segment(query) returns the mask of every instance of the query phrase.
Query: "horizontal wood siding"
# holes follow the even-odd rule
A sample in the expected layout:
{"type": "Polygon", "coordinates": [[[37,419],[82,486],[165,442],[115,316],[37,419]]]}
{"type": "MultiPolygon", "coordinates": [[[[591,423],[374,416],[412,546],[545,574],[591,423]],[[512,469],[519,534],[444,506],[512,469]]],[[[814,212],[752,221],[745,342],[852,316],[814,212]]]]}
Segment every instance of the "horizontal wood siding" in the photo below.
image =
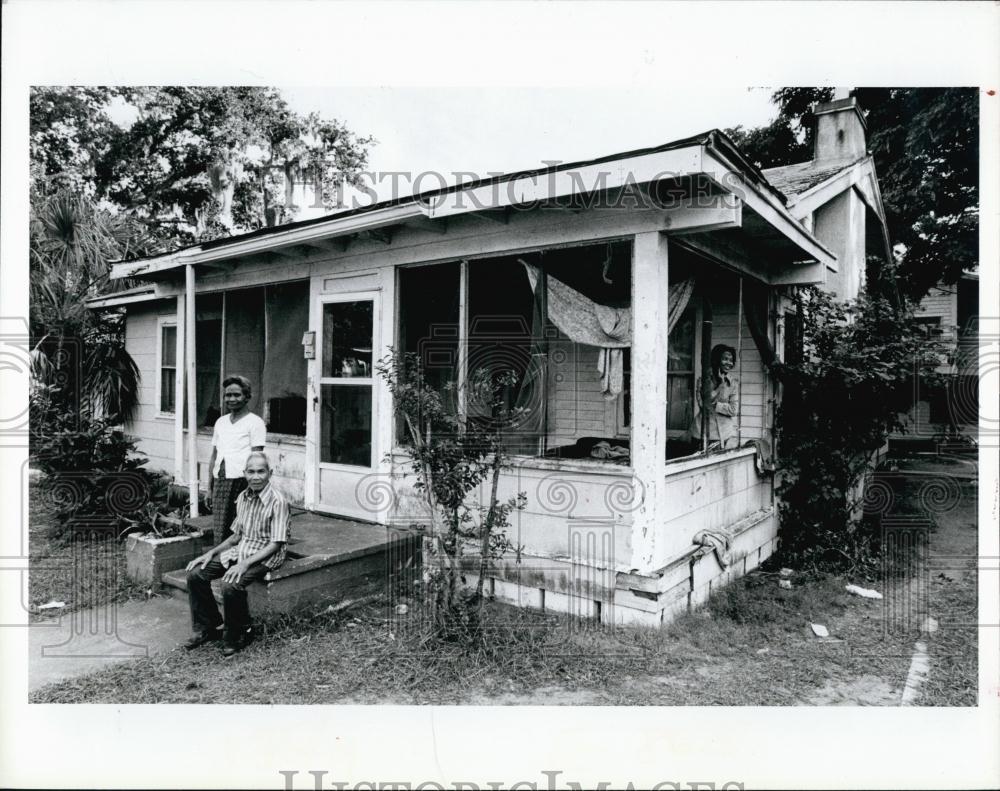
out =
{"type": "MultiPolygon", "coordinates": [[[[574,343],[559,330],[557,338],[550,341],[549,348],[548,389],[547,396],[548,434],[547,447],[551,448],[573,444],[578,438],[595,436],[611,438],[617,436],[617,410],[621,408],[619,400],[610,401],[604,398],[597,366],[599,350],[595,347],[574,343]]],[[[627,437],[627,431],[620,436],[627,437]]]]}
{"type": "Polygon", "coordinates": [[[709,465],[672,474],[668,468],[664,497],[665,519],[655,545],[654,569],[664,565],[691,548],[694,536],[698,531],[709,528],[723,528],[736,523],[751,514],[771,505],[771,478],[758,475],[754,463],[754,456],[750,454],[709,465]]]}

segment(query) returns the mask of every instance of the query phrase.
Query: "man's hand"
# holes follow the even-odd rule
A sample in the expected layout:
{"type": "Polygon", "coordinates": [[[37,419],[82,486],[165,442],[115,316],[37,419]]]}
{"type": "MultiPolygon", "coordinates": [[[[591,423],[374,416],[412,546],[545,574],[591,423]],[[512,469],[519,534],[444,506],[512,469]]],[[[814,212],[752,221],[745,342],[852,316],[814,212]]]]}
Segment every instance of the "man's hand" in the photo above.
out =
{"type": "Polygon", "coordinates": [[[202,569],[212,560],[212,552],[206,552],[189,562],[186,567],[186,571],[191,571],[200,565],[202,569]]]}
{"type": "Polygon", "coordinates": [[[238,584],[241,578],[248,570],[248,565],[243,562],[239,562],[229,567],[223,576],[223,581],[232,584],[238,584]]]}

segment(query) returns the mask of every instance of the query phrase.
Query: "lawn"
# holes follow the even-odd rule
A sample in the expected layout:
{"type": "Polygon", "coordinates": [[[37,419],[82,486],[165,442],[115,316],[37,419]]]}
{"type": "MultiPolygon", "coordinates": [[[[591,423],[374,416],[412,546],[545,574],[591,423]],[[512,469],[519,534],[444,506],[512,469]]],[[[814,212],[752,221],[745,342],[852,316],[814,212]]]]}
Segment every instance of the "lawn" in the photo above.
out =
{"type": "Polygon", "coordinates": [[[49,496],[36,480],[29,487],[29,619],[35,621],[58,616],[86,607],[96,606],[112,601],[120,602],[132,598],[145,598],[146,588],[130,583],[125,574],[124,542],[61,529],[49,496]],[[65,603],[61,608],[39,609],[40,606],[53,601],[65,603]]]}
{"type": "MultiPolygon", "coordinates": [[[[419,641],[421,608],[412,598],[404,615],[381,599],[309,616],[272,618],[261,623],[261,638],[236,658],[224,660],[214,645],[189,653],[181,650],[117,665],[90,675],[41,688],[31,695],[32,702],[173,703],[302,703],[698,705],[898,705],[922,619],[913,628],[886,630],[885,605],[894,601],[909,601],[915,579],[929,579],[927,603],[941,626],[928,642],[933,668],[918,705],[976,705],[976,628],[965,624],[975,609],[975,572],[970,570],[940,572],[932,559],[928,577],[883,580],[835,575],[793,573],[791,589],[780,588],[777,568],[765,567],[716,594],[702,610],[685,615],[664,629],[610,628],[490,603],[484,615],[488,638],[474,648],[419,641]],[[862,599],[843,590],[847,582],[881,589],[887,600],[862,599]],[[825,625],[830,637],[817,638],[809,624],[825,625]]],[[[975,549],[975,488],[966,484],[957,506],[936,515],[930,538],[932,556],[975,549]]],[[[904,478],[897,486],[904,501],[913,503],[923,483],[904,478]]]]}

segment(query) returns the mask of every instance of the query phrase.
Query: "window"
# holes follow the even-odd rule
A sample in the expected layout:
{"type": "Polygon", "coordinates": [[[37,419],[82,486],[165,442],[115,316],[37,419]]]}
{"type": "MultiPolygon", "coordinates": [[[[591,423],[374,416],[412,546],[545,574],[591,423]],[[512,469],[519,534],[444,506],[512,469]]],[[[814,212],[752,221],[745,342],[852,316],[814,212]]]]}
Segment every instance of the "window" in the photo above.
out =
{"type": "Polygon", "coordinates": [[[227,292],[225,303],[226,340],[223,376],[242,375],[250,381],[253,393],[250,409],[264,419],[269,432],[305,436],[307,364],[301,346],[303,334],[308,330],[309,285],[307,280],[227,292]]]}
{"type": "Polygon", "coordinates": [[[667,426],[668,436],[680,436],[688,433],[692,424],[696,357],[696,337],[695,328],[696,318],[694,301],[691,300],[669,335],[668,346],[667,426]]]}
{"type": "Polygon", "coordinates": [[[177,361],[176,354],[177,329],[176,325],[161,324],[160,333],[160,349],[159,408],[161,413],[173,413],[175,409],[175,381],[177,361]]]}
{"type": "Polygon", "coordinates": [[[931,317],[916,317],[916,323],[920,326],[927,338],[938,339],[943,338],[944,331],[941,325],[941,317],[937,316],[931,317]]]}
{"type": "MultiPolygon", "coordinates": [[[[519,412],[517,424],[505,434],[508,453],[572,458],[602,458],[628,464],[629,358],[628,312],[631,307],[631,243],[625,240],[517,255],[401,269],[399,273],[399,348],[420,355],[429,381],[451,396],[445,385],[484,370],[490,372],[513,371],[517,380],[503,395],[506,408],[519,412]],[[613,352],[606,353],[600,342],[612,338],[613,352]],[[606,441],[613,451],[603,447],[592,453],[595,445],[606,441]],[[465,320],[459,320],[463,303],[465,320]]],[[[488,417],[486,404],[455,396],[455,412],[461,407],[471,420],[488,417]]],[[[397,427],[396,441],[405,443],[406,437],[397,427]]]]}
{"type": "MultiPolygon", "coordinates": [[[[220,414],[220,394],[219,365],[221,349],[221,322],[217,310],[213,316],[210,307],[204,311],[199,297],[196,323],[197,331],[196,378],[196,417],[198,427],[211,426],[220,414]]],[[[176,345],[177,341],[177,324],[162,322],[160,328],[159,411],[164,414],[174,414],[177,408],[175,382],[177,367],[176,345]]],[[[184,424],[187,425],[186,398],[186,386],[182,402],[184,424]]]]}
{"type": "Polygon", "coordinates": [[[803,330],[802,319],[798,313],[786,312],[784,316],[784,337],[783,362],[790,365],[797,365],[803,360],[803,330]]]}
{"type": "MultiPolygon", "coordinates": [[[[250,410],[264,418],[269,432],[305,436],[307,365],[301,346],[303,334],[308,330],[309,281],[296,282],[196,296],[196,414],[198,428],[211,428],[222,413],[221,383],[228,375],[242,375],[250,381],[252,390],[250,410]]],[[[160,339],[159,403],[161,413],[175,412],[175,388],[177,327],[172,320],[161,324],[160,339]]]]}

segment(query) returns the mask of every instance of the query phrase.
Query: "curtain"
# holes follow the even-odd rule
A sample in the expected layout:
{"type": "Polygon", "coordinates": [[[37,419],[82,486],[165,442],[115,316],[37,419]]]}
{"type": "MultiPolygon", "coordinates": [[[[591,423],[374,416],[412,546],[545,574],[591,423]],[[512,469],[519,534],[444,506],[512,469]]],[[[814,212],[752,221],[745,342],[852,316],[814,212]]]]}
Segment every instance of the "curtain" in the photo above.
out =
{"type": "Polygon", "coordinates": [[[768,293],[766,287],[745,278],[743,286],[743,309],[750,332],[757,349],[766,368],[770,369],[776,359],[776,353],[768,337],[768,293]]]}
{"type": "MultiPolygon", "coordinates": [[[[623,387],[623,349],[631,347],[632,308],[615,308],[597,303],[548,274],[544,279],[548,319],[574,342],[597,347],[599,351],[597,368],[601,376],[601,384],[604,397],[609,400],[617,398],[623,387]]],[[[693,292],[695,279],[691,278],[670,286],[668,294],[668,332],[676,325],[693,292]]],[[[522,259],[518,259],[526,269],[532,289],[538,294],[541,271],[522,259]]]]}

